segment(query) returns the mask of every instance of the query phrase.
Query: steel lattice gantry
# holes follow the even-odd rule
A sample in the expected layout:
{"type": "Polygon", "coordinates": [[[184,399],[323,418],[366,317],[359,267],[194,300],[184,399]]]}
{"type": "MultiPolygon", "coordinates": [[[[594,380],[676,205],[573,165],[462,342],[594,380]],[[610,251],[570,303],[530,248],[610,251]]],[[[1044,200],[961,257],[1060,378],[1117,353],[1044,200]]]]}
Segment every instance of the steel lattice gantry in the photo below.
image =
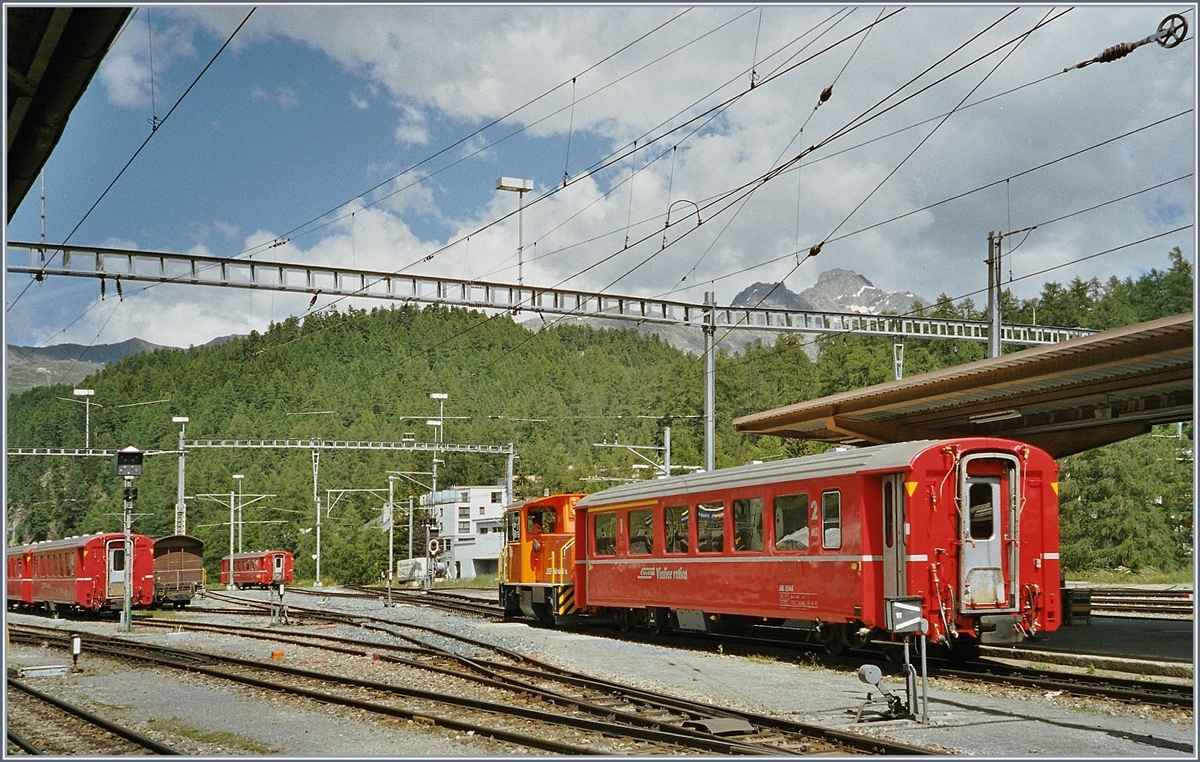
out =
{"type": "MultiPolygon", "coordinates": [[[[539,288],[509,284],[322,266],[95,247],[67,246],[48,247],[38,243],[8,242],[7,271],[42,278],[53,276],[87,277],[139,282],[226,287],[340,297],[356,297],[501,311],[610,319],[721,330],[753,330],[777,333],[847,333],[911,339],[950,339],[987,342],[989,325],[984,321],[760,308],[743,308],[554,288],[539,288]],[[27,265],[17,261],[27,256],[27,265]]],[[[1088,329],[1018,325],[1002,325],[1001,343],[1028,345],[1050,344],[1090,334],[1088,329]]]]}

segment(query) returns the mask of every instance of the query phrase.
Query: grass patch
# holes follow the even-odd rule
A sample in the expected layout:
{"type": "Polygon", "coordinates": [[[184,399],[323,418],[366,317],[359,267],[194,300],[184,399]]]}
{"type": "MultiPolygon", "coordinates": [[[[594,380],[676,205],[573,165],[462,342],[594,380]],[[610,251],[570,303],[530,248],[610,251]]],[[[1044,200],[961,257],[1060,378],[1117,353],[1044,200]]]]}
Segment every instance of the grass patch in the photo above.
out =
{"type": "Polygon", "coordinates": [[[497,588],[498,584],[498,580],[496,575],[479,575],[470,579],[436,580],[433,583],[433,587],[439,589],[482,589],[493,590],[497,588]]]}
{"type": "Polygon", "coordinates": [[[1099,569],[1072,571],[1065,572],[1067,580],[1073,582],[1108,584],[1191,584],[1194,579],[1194,570],[1192,565],[1182,569],[1166,572],[1153,567],[1147,567],[1136,572],[1123,567],[1112,569],[1099,569]]]}
{"type": "Polygon", "coordinates": [[[156,719],[149,720],[149,725],[162,732],[184,737],[200,742],[242,750],[252,754],[269,754],[278,753],[274,749],[254,739],[234,733],[222,731],[202,731],[185,724],[178,718],[172,718],[168,720],[156,719]]]}

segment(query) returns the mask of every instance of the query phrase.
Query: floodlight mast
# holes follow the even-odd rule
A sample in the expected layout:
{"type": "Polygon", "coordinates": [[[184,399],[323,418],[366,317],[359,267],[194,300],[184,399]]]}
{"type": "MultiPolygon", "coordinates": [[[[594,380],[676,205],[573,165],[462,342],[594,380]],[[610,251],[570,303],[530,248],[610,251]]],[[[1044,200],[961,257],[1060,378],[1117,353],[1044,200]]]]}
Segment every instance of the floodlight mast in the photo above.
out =
{"type": "Polygon", "coordinates": [[[523,194],[533,190],[533,180],[502,177],[496,180],[496,189],[518,193],[519,200],[518,213],[518,287],[523,286],[523,194]]]}

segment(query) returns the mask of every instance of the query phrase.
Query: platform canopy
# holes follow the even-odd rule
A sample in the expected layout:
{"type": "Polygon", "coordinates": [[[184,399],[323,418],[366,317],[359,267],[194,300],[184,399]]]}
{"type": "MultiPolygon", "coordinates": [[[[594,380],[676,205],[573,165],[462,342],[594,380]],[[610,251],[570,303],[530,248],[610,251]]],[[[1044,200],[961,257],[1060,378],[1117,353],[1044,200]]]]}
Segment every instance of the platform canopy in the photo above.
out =
{"type": "Polygon", "coordinates": [[[1192,420],[1194,407],[1194,345],[1192,312],[1047,345],[735,418],[732,425],[740,432],[858,445],[965,436],[999,436],[1023,441],[1043,448],[1057,458],[1150,432],[1151,426],[1192,420]]]}

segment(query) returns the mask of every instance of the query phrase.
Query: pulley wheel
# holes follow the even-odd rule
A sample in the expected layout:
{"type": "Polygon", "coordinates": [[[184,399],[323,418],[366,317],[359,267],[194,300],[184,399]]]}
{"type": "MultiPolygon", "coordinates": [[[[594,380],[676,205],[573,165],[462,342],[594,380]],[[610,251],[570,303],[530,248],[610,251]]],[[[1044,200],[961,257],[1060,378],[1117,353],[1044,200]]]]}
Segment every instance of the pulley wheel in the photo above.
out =
{"type": "Polygon", "coordinates": [[[1166,33],[1156,41],[1164,48],[1173,48],[1179,45],[1186,37],[1188,26],[1186,19],[1180,14],[1172,14],[1163,19],[1158,28],[1159,34],[1166,33]]]}

